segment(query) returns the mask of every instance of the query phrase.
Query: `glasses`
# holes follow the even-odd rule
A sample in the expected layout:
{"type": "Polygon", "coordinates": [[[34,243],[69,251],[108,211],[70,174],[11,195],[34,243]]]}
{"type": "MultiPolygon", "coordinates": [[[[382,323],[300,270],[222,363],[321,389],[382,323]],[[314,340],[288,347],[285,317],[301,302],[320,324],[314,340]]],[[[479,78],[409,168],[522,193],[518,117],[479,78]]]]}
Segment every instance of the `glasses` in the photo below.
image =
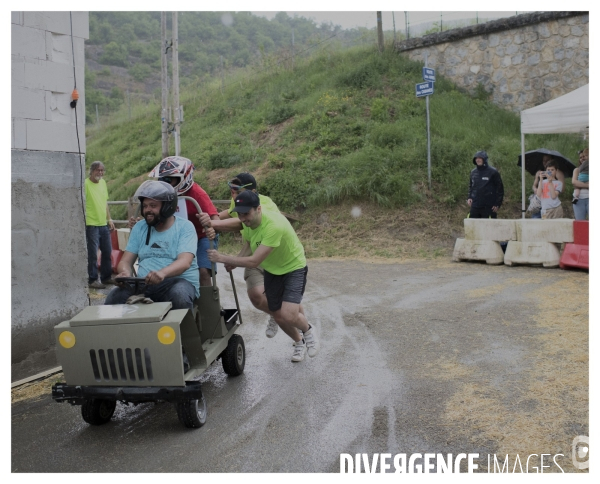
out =
{"type": "Polygon", "coordinates": [[[239,190],[247,187],[252,185],[252,183],[249,183],[241,186],[235,185],[228,181],[227,183],[230,189],[234,191],[239,191],[239,190]]]}

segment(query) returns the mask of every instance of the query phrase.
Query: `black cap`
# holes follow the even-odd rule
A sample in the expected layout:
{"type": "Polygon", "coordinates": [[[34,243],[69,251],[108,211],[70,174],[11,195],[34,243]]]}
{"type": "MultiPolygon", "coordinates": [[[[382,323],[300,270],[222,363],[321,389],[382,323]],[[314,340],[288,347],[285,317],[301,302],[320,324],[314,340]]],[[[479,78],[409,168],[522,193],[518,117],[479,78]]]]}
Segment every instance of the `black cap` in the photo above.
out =
{"type": "Polygon", "coordinates": [[[240,181],[240,185],[244,187],[247,190],[252,190],[257,189],[257,184],[255,178],[250,173],[244,172],[246,173],[241,173],[234,177],[234,179],[236,179],[240,181]]]}
{"type": "Polygon", "coordinates": [[[244,191],[236,196],[234,201],[235,203],[235,208],[231,211],[241,213],[245,213],[249,212],[252,208],[256,208],[260,205],[260,201],[258,195],[251,191],[244,191]]]}

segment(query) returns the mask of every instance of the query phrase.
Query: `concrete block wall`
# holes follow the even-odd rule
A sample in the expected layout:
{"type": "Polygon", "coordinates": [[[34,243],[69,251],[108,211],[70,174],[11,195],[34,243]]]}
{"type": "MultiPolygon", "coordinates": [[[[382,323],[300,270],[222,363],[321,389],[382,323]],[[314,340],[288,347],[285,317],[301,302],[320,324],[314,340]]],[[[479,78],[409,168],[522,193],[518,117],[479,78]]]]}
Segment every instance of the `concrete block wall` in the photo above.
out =
{"type": "Polygon", "coordinates": [[[88,12],[15,12],[11,12],[11,248],[11,380],[15,381],[57,365],[52,328],[58,323],[73,316],[89,303],[87,284],[87,254],[86,250],[83,185],[85,170],[84,40],[89,36],[88,12]],[[76,113],[69,105],[75,81],[80,95],[76,113]]]}
{"type": "Polygon", "coordinates": [[[88,12],[35,12],[11,12],[11,52],[12,56],[11,99],[12,124],[11,149],[73,152],[85,152],[85,126],[84,74],[85,65],[84,50],[84,40],[89,37],[88,12]],[[77,110],[77,125],[79,129],[79,142],[75,128],[75,111],[69,105],[75,83],[80,95],[77,110]],[[74,35],[71,38],[71,17],[74,35]],[[73,66],[73,52],[75,59],[75,70],[73,66]]]}
{"type": "Polygon", "coordinates": [[[428,53],[428,66],[435,69],[437,74],[442,75],[474,94],[479,86],[483,87],[494,103],[516,112],[535,106],[556,98],[589,83],[589,12],[537,12],[509,17],[481,24],[445,31],[403,41],[396,44],[396,49],[414,60],[424,62],[424,54],[428,53]]]}

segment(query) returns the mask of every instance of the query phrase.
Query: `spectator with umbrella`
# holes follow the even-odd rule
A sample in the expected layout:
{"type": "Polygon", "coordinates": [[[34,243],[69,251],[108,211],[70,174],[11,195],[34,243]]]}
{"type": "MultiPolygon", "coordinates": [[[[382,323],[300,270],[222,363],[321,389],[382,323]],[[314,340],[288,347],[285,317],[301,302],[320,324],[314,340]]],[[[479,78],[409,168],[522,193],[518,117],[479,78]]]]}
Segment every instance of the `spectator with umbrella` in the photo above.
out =
{"type": "Polygon", "coordinates": [[[573,202],[573,209],[576,220],[586,220],[589,216],[589,170],[588,166],[589,160],[589,149],[587,148],[579,152],[579,160],[580,166],[574,170],[572,183],[575,188],[573,202]]]}
{"type": "Polygon", "coordinates": [[[540,172],[538,188],[536,193],[541,201],[541,215],[542,219],[554,219],[563,217],[563,212],[559,196],[563,189],[563,183],[557,180],[557,163],[554,159],[548,162],[546,172],[540,172]]]}
{"type": "MultiPolygon", "coordinates": [[[[565,178],[572,176],[575,165],[567,158],[557,151],[542,148],[530,151],[525,153],[525,169],[531,174],[535,176],[532,188],[534,194],[537,194],[538,188],[543,174],[547,172],[550,163],[555,162],[556,173],[555,174],[555,181],[559,181],[563,187],[565,178]]],[[[532,218],[541,218],[541,212],[532,213],[532,218]]],[[[519,154],[517,166],[521,166],[521,157],[519,154]]]]}

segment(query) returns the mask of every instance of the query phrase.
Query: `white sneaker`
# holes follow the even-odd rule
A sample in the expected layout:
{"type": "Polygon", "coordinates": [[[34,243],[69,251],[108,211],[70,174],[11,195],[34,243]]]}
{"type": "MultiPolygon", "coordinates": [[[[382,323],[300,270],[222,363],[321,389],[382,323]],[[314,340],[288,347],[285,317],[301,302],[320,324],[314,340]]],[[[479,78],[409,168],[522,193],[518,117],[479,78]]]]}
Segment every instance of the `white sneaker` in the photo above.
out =
{"type": "Polygon", "coordinates": [[[278,324],[275,321],[271,315],[269,318],[267,327],[265,333],[268,338],[273,338],[276,334],[279,328],[278,324]]]}
{"type": "Polygon", "coordinates": [[[309,326],[309,330],[303,334],[303,336],[307,350],[308,356],[312,358],[317,355],[319,348],[318,342],[315,337],[314,332],[314,328],[311,326],[309,326]]]}
{"type": "Polygon", "coordinates": [[[298,362],[303,361],[306,350],[306,346],[303,339],[299,342],[296,342],[293,344],[294,348],[294,352],[291,359],[292,362],[298,362]]]}

